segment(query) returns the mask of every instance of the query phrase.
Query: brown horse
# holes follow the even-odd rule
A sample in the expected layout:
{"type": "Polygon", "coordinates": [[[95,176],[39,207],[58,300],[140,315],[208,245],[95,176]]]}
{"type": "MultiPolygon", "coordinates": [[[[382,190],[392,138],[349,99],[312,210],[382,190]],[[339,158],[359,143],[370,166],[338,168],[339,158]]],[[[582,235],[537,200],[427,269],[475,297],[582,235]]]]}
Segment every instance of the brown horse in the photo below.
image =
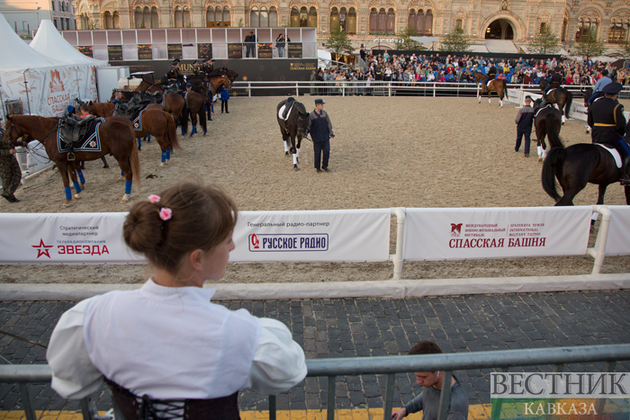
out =
{"type": "Polygon", "coordinates": [[[534,109],[535,113],[534,120],[534,124],[537,141],[537,146],[538,160],[543,161],[547,156],[545,139],[548,131],[547,126],[548,120],[554,122],[556,132],[559,133],[561,129],[562,114],[552,103],[545,102],[541,99],[537,99],[534,102],[534,109]],[[551,120],[547,119],[548,115],[551,115],[551,120]]]}
{"type": "Polygon", "coordinates": [[[180,124],[182,135],[187,134],[188,122],[188,118],[189,114],[192,122],[192,129],[190,135],[191,136],[197,132],[197,127],[198,118],[201,125],[205,136],[207,133],[207,125],[205,104],[208,100],[208,96],[194,91],[186,92],[185,101],[185,105],[182,111],[179,122],[180,124]]]}
{"type": "Polygon", "coordinates": [[[504,106],[503,105],[503,100],[506,95],[507,97],[507,83],[505,79],[500,79],[496,78],[486,83],[485,81],[487,76],[480,72],[476,72],[474,74],[478,89],[478,98],[479,104],[481,101],[481,95],[487,91],[488,96],[489,104],[491,104],[491,93],[494,92],[498,95],[500,102],[500,107],[504,106]]]}
{"type": "MultiPolygon", "coordinates": [[[[168,112],[172,114],[174,121],[178,121],[185,105],[185,101],[183,97],[177,93],[171,92],[167,92],[164,96],[163,106],[168,112]]],[[[136,91],[143,92],[149,92],[151,93],[158,92],[165,93],[164,89],[159,85],[149,82],[143,79],[143,80],[140,84],[136,89],[136,91]]]]}
{"type": "Polygon", "coordinates": [[[561,112],[563,112],[562,119],[562,124],[566,123],[565,122],[565,116],[568,120],[573,98],[572,93],[563,87],[558,87],[552,88],[545,92],[550,83],[546,79],[542,78],[540,82],[539,86],[543,94],[543,97],[546,101],[557,104],[561,112]]]}
{"type": "MultiPolygon", "coordinates": [[[[43,144],[50,160],[54,162],[61,175],[65,192],[65,200],[63,207],[71,205],[72,196],[69,184],[68,173],[72,179],[77,193],[74,198],[80,198],[79,194],[86,181],[77,165],[67,159],[67,152],[60,152],[57,143],[57,133],[60,119],[55,117],[49,118],[37,116],[10,115],[7,119],[5,125],[5,135],[15,141],[22,137],[28,142],[36,140],[43,144]],[[83,185],[79,184],[76,179],[77,172],[83,185]]],[[[131,123],[128,119],[121,117],[110,117],[100,124],[99,131],[101,146],[101,151],[85,151],[75,150],[76,160],[86,161],[97,159],[111,153],[118,162],[126,181],[124,194],[120,202],[127,202],[130,194],[133,180],[137,180],[138,185],[140,185],[140,163],[131,123]]]]}
{"type": "MultiPolygon", "coordinates": [[[[153,104],[148,106],[141,114],[140,123],[139,127],[134,127],[134,136],[139,139],[150,135],[155,137],[162,151],[162,158],[161,167],[168,163],[170,159],[170,151],[174,149],[181,149],[177,139],[176,128],[172,115],[164,111],[162,106],[158,104],[153,104]],[[137,130],[140,126],[143,130],[137,130]]],[[[114,104],[90,102],[89,105],[90,113],[98,117],[108,117],[113,115],[114,104]]]]}

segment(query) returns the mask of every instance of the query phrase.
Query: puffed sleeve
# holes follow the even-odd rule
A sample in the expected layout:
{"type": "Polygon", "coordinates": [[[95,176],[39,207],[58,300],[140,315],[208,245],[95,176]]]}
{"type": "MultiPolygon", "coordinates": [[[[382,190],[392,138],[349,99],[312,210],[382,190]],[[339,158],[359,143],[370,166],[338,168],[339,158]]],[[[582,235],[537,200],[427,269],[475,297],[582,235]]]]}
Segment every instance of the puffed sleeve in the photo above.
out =
{"type": "Polygon", "coordinates": [[[83,325],[85,312],[92,298],[82,301],[62,315],[53,331],[47,351],[46,356],[53,373],[52,382],[52,388],[62,397],[70,399],[80,399],[97,391],[102,383],[102,374],[94,367],[89,358],[83,335],[83,325]]]}
{"type": "Polygon", "coordinates": [[[285,325],[277,320],[266,318],[260,318],[262,328],[258,345],[254,358],[250,375],[244,388],[250,388],[261,395],[275,395],[291,388],[303,380],[307,373],[304,351],[292,338],[291,333],[285,325]]]}

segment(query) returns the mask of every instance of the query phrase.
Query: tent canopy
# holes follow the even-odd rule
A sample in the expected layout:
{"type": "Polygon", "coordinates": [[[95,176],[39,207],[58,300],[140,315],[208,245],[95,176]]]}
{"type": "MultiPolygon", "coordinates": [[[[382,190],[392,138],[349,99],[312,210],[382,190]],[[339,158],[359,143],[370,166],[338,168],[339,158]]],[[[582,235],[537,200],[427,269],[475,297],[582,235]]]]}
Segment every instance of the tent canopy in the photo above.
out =
{"type": "Polygon", "coordinates": [[[51,20],[45,19],[40,22],[37,33],[30,45],[30,47],[49,58],[62,61],[64,64],[93,65],[104,65],[108,63],[100,60],[93,59],[84,55],[67,42],[54,26],[51,20]]]}
{"type": "Polygon", "coordinates": [[[50,58],[33,49],[20,38],[10,26],[4,16],[0,14],[0,52],[0,57],[5,58],[0,61],[0,72],[6,72],[11,71],[16,72],[20,72],[27,69],[49,67],[53,67],[62,63],[58,60],[50,58]]]}

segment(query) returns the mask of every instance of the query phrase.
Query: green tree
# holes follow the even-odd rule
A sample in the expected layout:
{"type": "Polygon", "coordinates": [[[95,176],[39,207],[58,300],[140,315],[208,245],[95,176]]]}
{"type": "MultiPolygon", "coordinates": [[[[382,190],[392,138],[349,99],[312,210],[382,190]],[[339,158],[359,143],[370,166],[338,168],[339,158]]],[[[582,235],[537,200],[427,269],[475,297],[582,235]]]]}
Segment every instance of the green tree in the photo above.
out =
{"type": "Polygon", "coordinates": [[[530,53],[547,54],[552,54],[556,53],[560,50],[559,39],[555,34],[546,27],[534,38],[534,39],[530,44],[530,53]]]}
{"type": "Polygon", "coordinates": [[[427,49],[420,43],[409,38],[413,36],[418,36],[418,33],[414,29],[407,27],[400,35],[399,39],[397,39],[396,44],[396,50],[416,51],[421,50],[427,49]]]}
{"type": "Polygon", "coordinates": [[[592,27],[581,41],[577,43],[574,49],[574,54],[580,56],[585,57],[588,59],[595,56],[599,56],[604,54],[605,49],[602,42],[598,40],[595,27],[592,27]]]}
{"type": "Polygon", "coordinates": [[[352,54],[353,50],[353,47],[346,33],[337,30],[331,32],[329,36],[323,44],[324,47],[336,56],[343,53],[348,54],[352,54]]]}
{"type": "Polygon", "coordinates": [[[453,32],[445,36],[440,40],[441,44],[440,49],[442,51],[456,51],[461,52],[468,51],[470,45],[470,41],[468,37],[464,35],[464,30],[460,27],[456,27],[453,32]]]}

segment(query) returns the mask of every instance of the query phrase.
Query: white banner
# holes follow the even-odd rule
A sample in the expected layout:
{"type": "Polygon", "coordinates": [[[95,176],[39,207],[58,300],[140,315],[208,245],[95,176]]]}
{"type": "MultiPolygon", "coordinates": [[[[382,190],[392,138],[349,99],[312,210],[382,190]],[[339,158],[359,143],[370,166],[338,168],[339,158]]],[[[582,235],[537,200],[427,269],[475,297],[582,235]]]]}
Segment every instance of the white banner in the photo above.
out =
{"type": "Polygon", "coordinates": [[[42,263],[49,264],[72,263],[116,263],[143,262],[144,258],[128,249],[122,237],[122,227],[127,213],[39,213],[19,214],[7,213],[0,216],[0,253],[0,263],[42,263]]]}
{"type": "Polygon", "coordinates": [[[309,211],[239,212],[239,218],[234,234],[235,250],[230,253],[230,261],[237,262],[268,261],[329,261],[333,262],[370,261],[389,261],[390,209],[372,209],[370,210],[343,210],[309,211]]]}
{"type": "Polygon", "coordinates": [[[592,210],[590,206],[570,207],[494,208],[448,208],[407,209],[407,219],[403,260],[442,260],[569,255],[584,255],[587,251],[592,210]]]}
{"type": "Polygon", "coordinates": [[[611,211],[611,217],[606,244],[605,255],[630,255],[630,206],[605,206],[611,211]]]}

